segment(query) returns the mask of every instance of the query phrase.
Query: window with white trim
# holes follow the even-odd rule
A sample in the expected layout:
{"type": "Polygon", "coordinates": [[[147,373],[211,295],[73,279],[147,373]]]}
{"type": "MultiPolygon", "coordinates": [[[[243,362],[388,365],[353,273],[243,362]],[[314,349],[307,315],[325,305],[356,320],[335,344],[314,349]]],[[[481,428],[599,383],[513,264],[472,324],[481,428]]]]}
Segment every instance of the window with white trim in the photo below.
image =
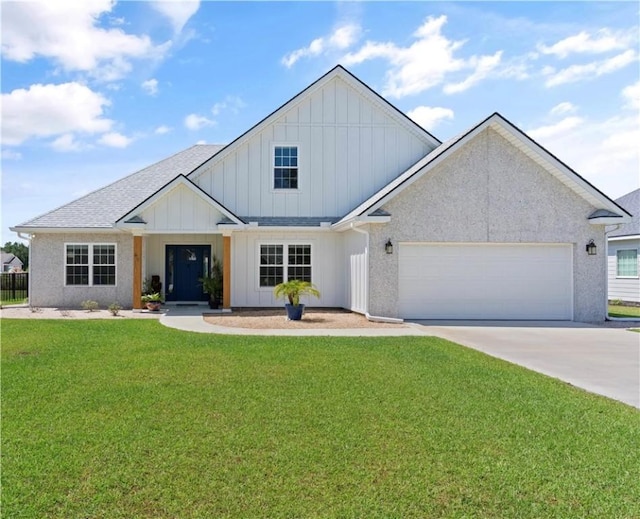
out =
{"type": "Polygon", "coordinates": [[[638,268],[637,249],[623,249],[617,251],[617,258],[616,273],[617,277],[638,277],[638,268]]]}
{"type": "Polygon", "coordinates": [[[116,248],[115,244],[66,244],[65,267],[65,284],[68,286],[115,286],[116,282],[116,248]]]}
{"type": "Polygon", "coordinates": [[[311,245],[307,244],[262,244],[260,248],[259,283],[259,287],[273,287],[282,282],[294,279],[311,282],[312,278],[311,251],[311,245]]]}
{"type": "Polygon", "coordinates": [[[298,189],[298,146],[274,146],[274,189],[298,189]]]}

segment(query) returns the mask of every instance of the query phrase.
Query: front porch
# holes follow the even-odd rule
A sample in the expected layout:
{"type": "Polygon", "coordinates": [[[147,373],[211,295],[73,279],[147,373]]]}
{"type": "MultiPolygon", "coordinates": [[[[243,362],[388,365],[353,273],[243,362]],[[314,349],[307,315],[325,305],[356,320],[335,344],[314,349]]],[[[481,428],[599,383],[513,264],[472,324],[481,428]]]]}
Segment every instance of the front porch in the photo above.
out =
{"type": "Polygon", "coordinates": [[[157,279],[161,285],[161,292],[165,301],[172,303],[195,303],[208,301],[208,295],[204,291],[199,279],[210,274],[214,258],[218,259],[222,264],[223,279],[222,288],[222,309],[231,309],[231,237],[220,234],[139,234],[133,236],[133,309],[143,308],[141,298],[145,281],[149,282],[153,278],[157,279]]]}

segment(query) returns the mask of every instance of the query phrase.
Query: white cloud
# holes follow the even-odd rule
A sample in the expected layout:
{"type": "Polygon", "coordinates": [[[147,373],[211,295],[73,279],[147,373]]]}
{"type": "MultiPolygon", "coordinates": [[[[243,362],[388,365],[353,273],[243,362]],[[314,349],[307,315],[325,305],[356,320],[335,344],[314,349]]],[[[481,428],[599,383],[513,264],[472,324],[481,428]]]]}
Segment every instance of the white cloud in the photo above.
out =
{"type": "MultiPolygon", "coordinates": [[[[442,34],[442,30],[448,18],[444,15],[437,18],[428,17],[420,27],[413,34],[415,41],[407,47],[400,47],[391,42],[368,42],[356,52],[348,53],[341,61],[347,66],[378,58],[388,61],[391,67],[386,76],[386,83],[383,91],[384,95],[397,98],[418,93],[443,83],[448,74],[471,69],[471,74],[463,81],[447,85],[446,89],[451,93],[465,90],[486,77],[498,66],[501,58],[501,50],[490,56],[472,56],[466,59],[456,57],[455,54],[466,42],[450,40],[442,34]]],[[[509,70],[495,75],[503,74],[514,75],[515,71],[509,70]]]]}
{"type": "Polygon", "coordinates": [[[564,134],[580,125],[583,121],[582,117],[572,116],[571,117],[567,117],[558,122],[551,125],[542,126],[531,130],[526,133],[536,141],[543,141],[564,134]]]}
{"type": "Polygon", "coordinates": [[[184,120],[185,127],[191,130],[198,130],[204,127],[214,125],[215,121],[209,119],[203,116],[196,114],[189,114],[184,120]]]}
{"type": "Polygon", "coordinates": [[[158,92],[158,81],[153,78],[142,82],[141,87],[148,95],[155,96],[158,92]]]}
{"type": "Polygon", "coordinates": [[[593,36],[584,31],[559,41],[551,46],[538,45],[538,49],[542,54],[553,55],[559,58],[565,58],[571,54],[578,53],[588,53],[593,54],[604,53],[616,50],[627,49],[634,41],[631,33],[613,33],[607,29],[602,29],[593,36]]]}
{"type": "Polygon", "coordinates": [[[54,150],[62,152],[77,151],[81,149],[81,146],[79,142],[75,140],[74,134],[63,134],[52,142],[51,146],[54,150]]]}
{"type": "Polygon", "coordinates": [[[353,24],[345,24],[336,28],[331,34],[314,39],[309,45],[291,52],[284,56],[281,61],[284,66],[290,68],[300,59],[304,57],[317,56],[329,51],[344,50],[348,48],[358,40],[361,33],[361,29],[359,25],[353,24]]]}
{"type": "Polygon", "coordinates": [[[4,160],[19,160],[22,158],[22,154],[11,149],[2,149],[1,154],[1,158],[4,160]]]}
{"type": "Polygon", "coordinates": [[[640,110],[640,79],[634,84],[630,85],[624,88],[622,92],[622,96],[626,101],[625,107],[633,109],[640,110]]]}
{"type": "Polygon", "coordinates": [[[126,34],[122,28],[102,28],[98,26],[100,17],[111,11],[115,2],[111,0],[94,0],[79,2],[60,1],[40,2],[2,2],[2,53],[4,59],[25,63],[37,57],[51,58],[66,71],[84,71],[94,77],[107,81],[117,80],[129,72],[132,67],[130,59],[140,59],[157,58],[165,53],[171,42],[156,47],[147,35],[126,34]]]}
{"type": "Polygon", "coordinates": [[[126,147],[133,142],[133,139],[125,136],[117,132],[110,132],[101,136],[101,137],[98,141],[98,143],[109,147],[122,148],[126,147]]]}
{"type": "Polygon", "coordinates": [[[572,120],[568,121],[564,120],[557,125],[538,128],[526,132],[594,185],[611,197],[616,198],[638,187],[640,164],[640,129],[636,115],[597,120],[581,119],[579,123],[572,120]]]}
{"type": "Polygon", "coordinates": [[[607,59],[580,65],[572,65],[557,72],[552,69],[545,71],[551,76],[545,81],[545,86],[550,87],[573,82],[590,79],[614,72],[621,69],[638,60],[637,52],[630,48],[629,50],[607,59]]]}
{"type": "Polygon", "coordinates": [[[570,102],[562,102],[555,106],[549,111],[550,115],[562,115],[575,112],[578,108],[570,102]]]}
{"type": "Polygon", "coordinates": [[[221,102],[215,103],[211,109],[212,114],[215,116],[219,115],[223,110],[229,110],[236,115],[240,109],[244,108],[246,104],[240,97],[236,96],[228,96],[221,102]]]}
{"type": "Polygon", "coordinates": [[[45,137],[75,132],[94,133],[107,132],[114,122],[103,117],[103,109],[111,103],[100,94],[76,82],[62,84],[32,85],[27,89],[17,89],[1,96],[3,110],[2,119],[2,139],[4,144],[17,145],[32,137],[45,137]]]}
{"type": "Polygon", "coordinates": [[[463,81],[456,83],[449,83],[444,86],[443,91],[447,94],[459,93],[468,89],[487,77],[493,72],[500,63],[502,54],[502,51],[498,51],[492,56],[481,56],[480,58],[474,57],[470,60],[470,65],[476,70],[463,81]]]}
{"type": "Polygon", "coordinates": [[[160,135],[168,133],[171,131],[171,128],[165,125],[160,125],[162,126],[157,127],[154,131],[155,134],[159,134],[160,135]]]}
{"type": "Polygon", "coordinates": [[[409,117],[425,129],[430,130],[434,128],[441,122],[445,120],[454,118],[454,113],[451,109],[440,107],[419,106],[414,109],[407,112],[407,116],[409,117]]]}
{"type": "Polygon", "coordinates": [[[200,140],[196,142],[196,145],[202,145],[206,144],[206,141],[204,140],[200,140]]]}
{"type": "Polygon", "coordinates": [[[176,33],[180,33],[190,18],[198,11],[200,4],[200,0],[182,0],[178,1],[174,0],[156,0],[149,3],[153,8],[168,19],[172,25],[176,33]]]}

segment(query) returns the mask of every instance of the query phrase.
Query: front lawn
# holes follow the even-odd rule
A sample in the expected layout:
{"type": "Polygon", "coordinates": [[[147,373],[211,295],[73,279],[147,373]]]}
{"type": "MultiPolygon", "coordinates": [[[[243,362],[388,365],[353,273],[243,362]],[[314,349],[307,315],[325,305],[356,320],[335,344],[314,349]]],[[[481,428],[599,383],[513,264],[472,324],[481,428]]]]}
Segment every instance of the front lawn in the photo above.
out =
{"type": "Polygon", "coordinates": [[[608,313],[610,317],[615,317],[636,318],[640,319],[640,307],[629,306],[617,305],[609,304],[608,313]]]}
{"type": "Polygon", "coordinates": [[[444,517],[640,517],[640,414],[637,410],[440,339],[416,337],[396,338],[320,338],[220,336],[179,332],[145,320],[38,321],[2,320],[2,516],[14,518],[125,518],[444,517]]]}

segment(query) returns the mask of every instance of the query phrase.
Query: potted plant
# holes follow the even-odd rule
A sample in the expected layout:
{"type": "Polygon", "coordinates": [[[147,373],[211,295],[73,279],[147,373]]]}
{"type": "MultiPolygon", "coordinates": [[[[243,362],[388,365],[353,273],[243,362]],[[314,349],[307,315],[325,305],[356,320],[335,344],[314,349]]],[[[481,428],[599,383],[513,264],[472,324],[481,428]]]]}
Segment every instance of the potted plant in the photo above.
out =
{"type": "Polygon", "coordinates": [[[219,308],[222,302],[223,282],[223,272],[221,262],[213,255],[212,260],[211,272],[207,275],[199,279],[205,293],[209,294],[209,306],[211,309],[215,309],[219,308]]]}
{"type": "Polygon", "coordinates": [[[162,302],[162,298],[159,292],[151,294],[146,294],[141,297],[142,302],[146,305],[147,309],[151,311],[157,311],[160,309],[162,302]]]}
{"type": "Polygon", "coordinates": [[[278,284],[274,289],[274,294],[276,298],[285,298],[290,302],[285,305],[287,313],[288,320],[301,320],[305,305],[300,303],[300,297],[305,295],[320,297],[320,293],[312,283],[295,279],[278,284]]]}

